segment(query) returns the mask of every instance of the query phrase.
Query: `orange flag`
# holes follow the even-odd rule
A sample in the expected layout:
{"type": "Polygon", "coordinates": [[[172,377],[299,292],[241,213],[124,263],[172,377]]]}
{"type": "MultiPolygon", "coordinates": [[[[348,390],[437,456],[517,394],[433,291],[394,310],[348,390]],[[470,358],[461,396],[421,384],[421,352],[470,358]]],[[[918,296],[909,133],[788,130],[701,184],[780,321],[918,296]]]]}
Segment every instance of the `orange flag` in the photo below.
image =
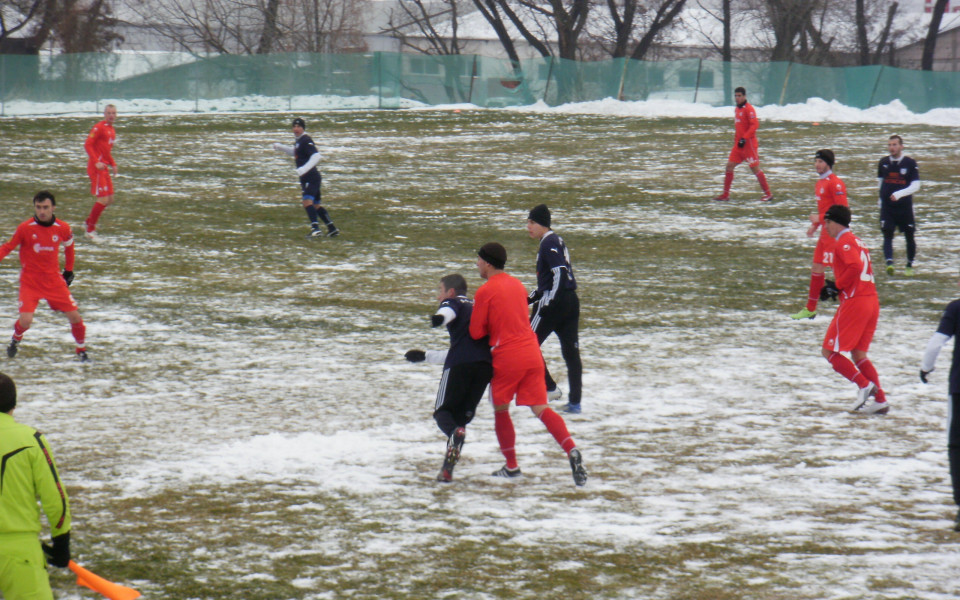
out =
{"type": "Polygon", "coordinates": [[[101,594],[111,600],[133,600],[141,596],[140,592],[132,588],[126,587],[109,581],[99,576],[80,566],[71,560],[67,567],[77,575],[77,584],[90,589],[101,594]]]}

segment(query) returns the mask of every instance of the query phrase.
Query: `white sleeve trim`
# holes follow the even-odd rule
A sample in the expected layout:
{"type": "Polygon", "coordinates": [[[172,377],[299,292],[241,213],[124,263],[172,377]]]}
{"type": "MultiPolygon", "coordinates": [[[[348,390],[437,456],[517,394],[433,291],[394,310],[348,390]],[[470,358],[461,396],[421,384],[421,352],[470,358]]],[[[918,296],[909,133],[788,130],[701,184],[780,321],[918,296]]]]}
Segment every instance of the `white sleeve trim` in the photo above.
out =
{"type": "Polygon", "coordinates": [[[436,314],[442,316],[444,320],[442,325],[446,325],[456,318],[457,314],[451,307],[447,306],[443,306],[437,310],[436,314]]]}
{"type": "Polygon", "coordinates": [[[439,351],[435,350],[426,350],[425,353],[425,362],[432,364],[442,364],[445,362],[448,351],[446,350],[439,351]]]}
{"type": "Polygon", "coordinates": [[[297,173],[302,176],[309,172],[312,169],[320,162],[320,157],[319,153],[314,153],[303,166],[297,168],[297,173]]]}
{"type": "Polygon", "coordinates": [[[919,190],[921,186],[920,180],[913,180],[907,187],[892,194],[895,198],[899,199],[906,196],[911,195],[919,190]]]}
{"type": "Polygon", "coordinates": [[[879,177],[877,178],[878,184],[878,189],[882,188],[882,186],[884,182],[884,178],[879,177]]]}
{"type": "Polygon", "coordinates": [[[934,370],[936,360],[942,348],[947,342],[952,337],[939,332],[935,332],[929,340],[926,348],[921,367],[923,371],[930,372],[934,370]]]}
{"type": "Polygon", "coordinates": [[[287,154],[291,157],[295,155],[294,148],[292,145],[286,145],[278,143],[274,143],[273,148],[277,151],[287,154]]]}

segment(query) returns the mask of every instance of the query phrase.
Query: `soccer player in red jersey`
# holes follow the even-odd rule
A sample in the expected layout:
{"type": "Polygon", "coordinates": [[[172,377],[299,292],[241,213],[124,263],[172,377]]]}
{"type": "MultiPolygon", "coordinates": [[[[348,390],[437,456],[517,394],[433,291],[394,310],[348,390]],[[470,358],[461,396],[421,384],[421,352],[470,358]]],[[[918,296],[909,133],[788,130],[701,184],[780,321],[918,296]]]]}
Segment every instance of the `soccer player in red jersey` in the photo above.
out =
{"type": "Polygon", "coordinates": [[[510,402],[516,397],[517,406],[529,406],[567,454],[576,486],[586,484],[587,474],[582,463],[582,457],[561,416],[548,407],[545,380],[544,363],[537,338],[529,323],[527,311],[527,291],[520,281],[505,272],[506,250],[499,243],[488,243],[479,249],[477,264],[479,275],[487,281],[476,291],[469,329],[470,336],[474,339],[489,338],[493,363],[493,375],[490,386],[495,418],[495,430],[501,450],[506,460],[506,465],[492,474],[496,476],[516,477],[521,475],[515,452],[515,431],[509,412],[510,402]]]}
{"type": "Polygon", "coordinates": [[[735,167],[742,162],[746,162],[756,177],[763,191],[762,201],[770,201],[773,197],[764,173],[761,171],[758,153],[758,142],[756,134],[759,124],[754,107],[747,102],[745,87],[736,87],[735,92],[735,133],[734,144],[729,156],[725,172],[724,191],[713,200],[724,201],[729,200],[729,193],[734,177],[735,167]]]}
{"type": "Polygon", "coordinates": [[[835,370],[858,386],[857,400],[850,408],[851,412],[870,414],[886,414],[889,410],[889,405],[881,388],[877,371],[867,356],[868,349],[876,329],[879,315],[879,305],[874,276],[868,250],[849,228],[851,213],[847,206],[838,204],[830,207],[824,215],[824,226],[835,241],[833,268],[839,293],[840,304],[828,328],[823,342],[822,353],[835,370]],[[852,361],[841,354],[848,351],[852,354],[852,361]]]}
{"type": "Polygon", "coordinates": [[[815,197],[817,204],[817,213],[811,213],[809,217],[811,224],[807,231],[807,237],[813,237],[819,228],[820,234],[813,257],[807,305],[797,313],[790,316],[794,319],[813,319],[816,315],[817,303],[825,281],[825,271],[832,263],[834,239],[830,236],[824,224],[824,215],[831,206],[838,205],[848,206],[848,201],[845,184],[832,170],[835,163],[835,155],[830,149],[822,149],[815,153],[815,168],[819,178],[815,188],[815,197]]]}
{"type": "Polygon", "coordinates": [[[35,216],[19,225],[12,238],[0,247],[0,261],[19,246],[19,257],[21,265],[19,300],[19,318],[14,324],[14,334],[6,352],[9,358],[15,357],[24,334],[32,324],[34,313],[41,299],[45,299],[52,310],[64,313],[71,325],[71,330],[76,343],[76,358],[82,362],[87,362],[88,358],[85,346],[85,327],[77,306],[68,288],[74,277],[75,247],[70,225],[54,217],[55,198],[49,191],[39,191],[33,199],[35,216]],[[59,249],[62,244],[64,248],[65,263],[63,273],[60,272],[59,249]]]}
{"type": "Polygon", "coordinates": [[[111,154],[112,147],[116,139],[116,134],[113,125],[117,116],[117,110],[115,105],[109,103],[104,109],[104,119],[94,126],[85,142],[84,147],[88,156],[87,172],[91,182],[91,192],[95,199],[93,206],[85,222],[85,234],[87,238],[96,241],[98,237],[96,230],[97,223],[103,211],[114,202],[114,191],[110,171],[112,170],[113,176],[117,176],[117,165],[111,154]]]}

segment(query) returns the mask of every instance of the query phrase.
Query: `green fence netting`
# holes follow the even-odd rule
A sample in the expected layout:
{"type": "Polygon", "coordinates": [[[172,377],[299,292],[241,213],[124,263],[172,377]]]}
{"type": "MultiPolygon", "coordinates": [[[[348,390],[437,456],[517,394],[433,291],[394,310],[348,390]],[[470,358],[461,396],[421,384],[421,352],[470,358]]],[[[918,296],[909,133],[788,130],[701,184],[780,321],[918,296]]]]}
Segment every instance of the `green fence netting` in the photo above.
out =
{"type": "Polygon", "coordinates": [[[718,105],[731,105],[731,89],[745,86],[754,105],[803,103],[814,96],[861,109],[898,100],[916,113],[938,108],[960,107],[960,73],[914,71],[882,66],[830,68],[783,62],[761,63],[732,63],[695,59],[655,62],[620,59],[586,62],[549,58],[531,59],[513,63],[509,60],[470,55],[437,56],[380,52],[359,54],[321,54],[307,53],[199,56],[185,53],[0,55],[0,114],[99,110],[104,101],[126,101],[125,112],[165,109],[172,111],[289,110],[341,108],[399,108],[411,106],[467,103],[487,107],[526,105],[541,101],[550,105],[606,99],[687,101],[718,105]]]}

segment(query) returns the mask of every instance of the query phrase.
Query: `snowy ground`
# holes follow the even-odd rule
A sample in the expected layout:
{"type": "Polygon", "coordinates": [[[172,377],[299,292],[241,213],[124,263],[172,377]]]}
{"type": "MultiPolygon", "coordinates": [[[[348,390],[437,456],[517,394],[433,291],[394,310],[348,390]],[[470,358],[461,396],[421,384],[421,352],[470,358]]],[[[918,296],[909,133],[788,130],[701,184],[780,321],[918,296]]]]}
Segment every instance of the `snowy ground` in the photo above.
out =
{"type": "MultiPolygon", "coordinates": [[[[41,311],[17,359],[3,366],[21,385],[18,419],[47,432],[72,496],[78,562],[159,598],[798,598],[955,598],[960,536],[953,533],[944,428],[948,349],[927,387],[915,377],[923,349],[945,303],[957,295],[957,132],[928,124],[850,119],[761,118],[761,154],[777,200],[761,206],[756,181],[740,168],[731,204],[713,204],[729,147],[731,119],[688,114],[688,105],[650,119],[582,105],[558,109],[361,111],[305,115],[324,156],[324,199],[344,234],[339,239],[308,240],[290,163],[268,146],[287,139],[290,113],[127,117],[118,122],[119,204],[104,215],[102,246],[79,242],[75,293],[88,324],[92,366],[69,363],[69,331],[62,319],[41,311]],[[509,251],[508,268],[531,284],[536,246],[523,229],[527,209],[543,200],[553,208],[555,225],[571,247],[584,307],[581,342],[585,365],[584,413],[567,419],[591,475],[586,488],[575,489],[563,454],[532,415],[515,409],[522,480],[506,482],[488,476],[501,465],[489,408],[479,411],[451,486],[434,483],[444,443],[430,418],[439,371],[402,361],[405,349],[443,347],[443,335],[427,326],[436,279],[459,270],[475,289],[474,250],[485,241],[499,239],[509,251]],[[887,418],[863,418],[843,412],[855,391],[818,354],[832,305],[813,321],[789,321],[805,295],[812,244],[803,234],[811,206],[814,150],[833,146],[852,197],[854,227],[881,260],[875,221],[875,166],[894,127],[922,166],[918,277],[879,277],[882,317],[871,353],[894,407],[887,418]]],[[[29,199],[39,185],[56,189],[59,216],[76,225],[89,209],[81,146],[91,118],[1,119],[4,233],[30,214],[29,199]]],[[[0,265],[3,322],[15,318],[16,263],[12,256],[0,265]]],[[[92,598],[57,572],[59,598],[92,598]]],[[[556,376],[566,375],[553,339],[543,347],[556,376]]]]}

